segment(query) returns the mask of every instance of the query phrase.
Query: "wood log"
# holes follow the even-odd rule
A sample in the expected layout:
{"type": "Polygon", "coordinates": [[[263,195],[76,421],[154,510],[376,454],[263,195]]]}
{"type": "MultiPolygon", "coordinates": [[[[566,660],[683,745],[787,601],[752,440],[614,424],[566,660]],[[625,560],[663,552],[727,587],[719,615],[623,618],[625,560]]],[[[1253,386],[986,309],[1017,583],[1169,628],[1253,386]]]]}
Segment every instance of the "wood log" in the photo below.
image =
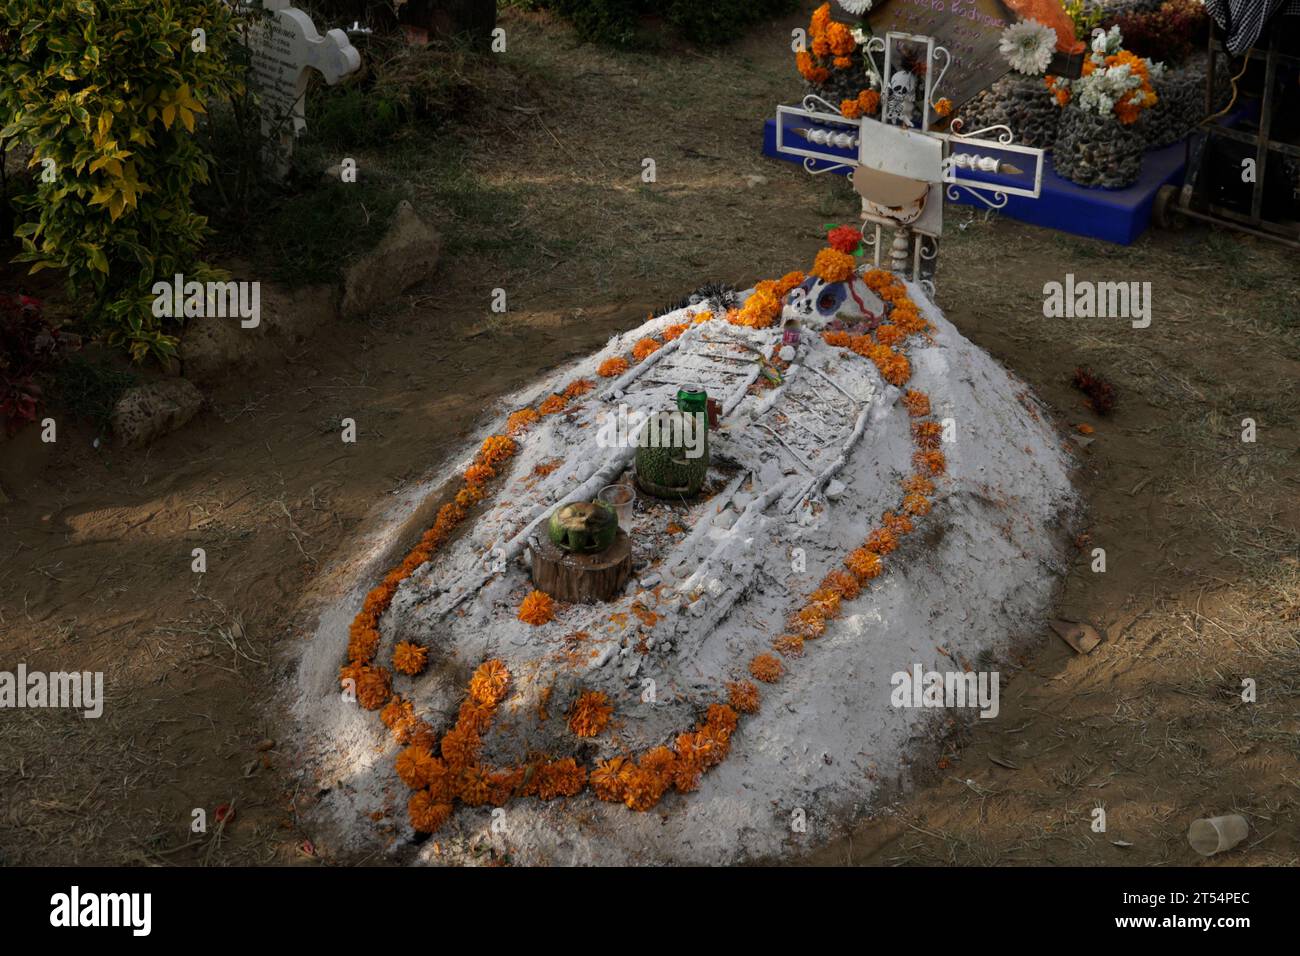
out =
{"type": "Polygon", "coordinates": [[[588,554],[566,552],[558,547],[545,535],[535,535],[529,542],[533,585],[556,600],[568,603],[598,603],[612,600],[619,595],[630,578],[632,570],[630,536],[620,528],[613,544],[604,551],[588,554]]]}

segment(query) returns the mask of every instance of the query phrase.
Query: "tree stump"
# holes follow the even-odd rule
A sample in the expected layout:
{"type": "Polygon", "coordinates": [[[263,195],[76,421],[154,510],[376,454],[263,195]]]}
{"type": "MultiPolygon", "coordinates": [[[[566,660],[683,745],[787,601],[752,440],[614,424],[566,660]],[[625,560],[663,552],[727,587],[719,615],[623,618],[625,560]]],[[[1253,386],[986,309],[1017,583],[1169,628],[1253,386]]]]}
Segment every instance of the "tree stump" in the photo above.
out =
{"type": "Polygon", "coordinates": [[[631,557],[630,536],[620,528],[612,545],[602,551],[588,554],[567,552],[558,547],[545,535],[537,535],[530,540],[531,570],[534,587],[556,600],[568,603],[596,603],[608,601],[618,596],[631,576],[631,557]]]}

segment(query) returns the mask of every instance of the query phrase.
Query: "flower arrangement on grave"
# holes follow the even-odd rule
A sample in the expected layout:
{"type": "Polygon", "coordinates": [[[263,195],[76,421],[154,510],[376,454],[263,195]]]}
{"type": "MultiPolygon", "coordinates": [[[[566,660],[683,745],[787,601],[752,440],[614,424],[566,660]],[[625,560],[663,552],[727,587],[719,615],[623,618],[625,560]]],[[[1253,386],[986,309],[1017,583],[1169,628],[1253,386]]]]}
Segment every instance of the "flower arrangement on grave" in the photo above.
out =
{"type": "Polygon", "coordinates": [[[1094,31],[1091,54],[1084,60],[1081,78],[1073,80],[1058,76],[1047,76],[1044,81],[1062,107],[1074,102],[1083,110],[1105,118],[1114,117],[1121,125],[1130,126],[1137,122],[1143,110],[1155,104],[1158,100],[1150,82],[1163,74],[1163,64],[1145,59],[1123,48],[1123,38],[1118,26],[1112,26],[1109,31],[1094,31]]]}
{"type": "Polygon", "coordinates": [[[1059,174],[1081,185],[1121,189],[1138,180],[1148,137],[1134,126],[1143,114],[1159,101],[1152,84],[1162,76],[1164,67],[1124,49],[1121,30],[1113,26],[1108,31],[1096,30],[1080,78],[1073,80],[1048,74],[1043,81],[1063,111],[1052,158],[1059,174]]]}
{"type": "MultiPolygon", "coordinates": [[[[862,49],[870,35],[862,26],[854,28],[831,18],[831,3],[825,2],[813,12],[808,28],[805,48],[796,52],[796,68],[811,91],[834,103],[839,103],[848,118],[875,114],[879,107],[879,97],[863,96],[869,92],[869,74],[862,49]]],[[[870,8],[870,1],[859,0],[853,6],[862,6],[864,14],[870,8]]]]}

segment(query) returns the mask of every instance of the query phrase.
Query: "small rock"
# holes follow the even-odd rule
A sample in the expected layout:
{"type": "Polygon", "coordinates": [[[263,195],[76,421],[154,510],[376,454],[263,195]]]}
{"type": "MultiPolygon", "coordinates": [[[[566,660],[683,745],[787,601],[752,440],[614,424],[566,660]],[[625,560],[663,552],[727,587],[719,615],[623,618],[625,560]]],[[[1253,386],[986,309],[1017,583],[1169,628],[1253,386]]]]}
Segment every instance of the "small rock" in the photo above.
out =
{"type": "Polygon", "coordinates": [[[156,439],[186,425],[200,409],[204,398],[196,386],[187,379],[176,378],[128,389],[118,400],[111,414],[112,430],[124,447],[136,448],[145,446],[156,439]]]}
{"type": "Polygon", "coordinates": [[[768,180],[765,176],[758,174],[747,174],[743,176],[748,188],[753,188],[757,186],[767,184],[768,180]]]}
{"type": "Polygon", "coordinates": [[[640,580],[640,586],[650,591],[661,582],[662,578],[658,573],[651,573],[640,580]]]}
{"type": "Polygon", "coordinates": [[[358,317],[392,307],[406,290],[431,276],[440,260],[441,237],[420,218],[408,201],[404,200],[398,205],[388,232],[378,245],[349,266],[344,277],[345,290],[341,310],[344,317],[358,317]]]}
{"type": "Polygon", "coordinates": [[[825,497],[829,500],[838,500],[843,494],[846,489],[846,485],[842,482],[834,479],[831,479],[826,486],[824,491],[825,497]]]}

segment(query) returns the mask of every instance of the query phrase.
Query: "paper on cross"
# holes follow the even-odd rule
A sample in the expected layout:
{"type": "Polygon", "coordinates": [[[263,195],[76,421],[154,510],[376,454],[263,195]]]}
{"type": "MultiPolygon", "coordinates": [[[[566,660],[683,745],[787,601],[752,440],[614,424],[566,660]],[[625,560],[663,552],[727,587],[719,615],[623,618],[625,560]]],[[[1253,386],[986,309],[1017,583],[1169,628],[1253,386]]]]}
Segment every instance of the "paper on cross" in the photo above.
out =
{"type": "Polygon", "coordinates": [[[329,85],[333,85],[360,67],[360,56],[342,29],[331,29],[322,37],[306,13],[291,6],[287,0],[264,0],[262,8],[271,15],[251,23],[247,32],[247,44],[250,51],[252,76],[260,97],[262,130],[274,152],[273,165],[279,174],[284,173],[294,137],[306,127],[304,103],[309,68],[318,71],[329,85]]]}

